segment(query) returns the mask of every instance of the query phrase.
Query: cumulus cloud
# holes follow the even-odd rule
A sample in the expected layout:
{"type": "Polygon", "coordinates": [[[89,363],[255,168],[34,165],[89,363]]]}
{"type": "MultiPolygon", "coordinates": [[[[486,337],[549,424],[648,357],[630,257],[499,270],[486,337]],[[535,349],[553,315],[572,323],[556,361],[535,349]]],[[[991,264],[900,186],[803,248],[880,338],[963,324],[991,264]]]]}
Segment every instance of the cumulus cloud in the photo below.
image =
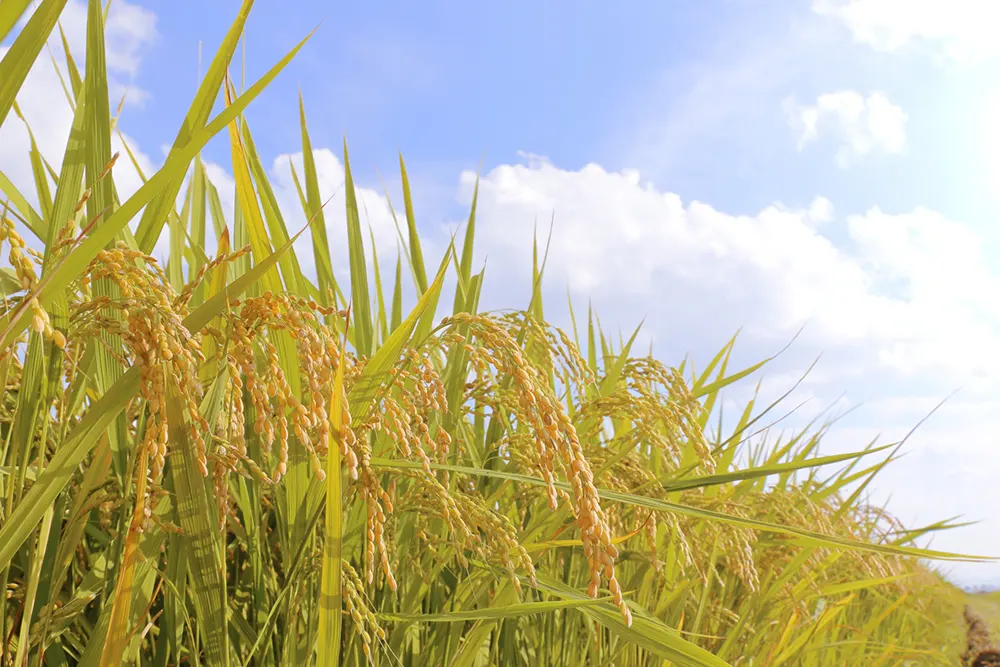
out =
{"type": "Polygon", "coordinates": [[[825,133],[835,134],[840,145],[836,154],[837,163],[845,168],[858,159],[877,152],[888,154],[900,154],[906,145],[906,125],[908,117],[903,109],[889,101],[883,93],[877,92],[870,94],[866,99],[860,92],[847,90],[819,95],[814,105],[801,105],[792,98],[786,98],[783,105],[790,125],[797,136],[798,149],[802,150],[825,133]]]}
{"type": "MultiPolygon", "coordinates": [[[[1000,360],[971,355],[966,350],[1000,338],[1000,310],[993,297],[1000,289],[1000,279],[983,256],[982,241],[970,227],[923,208],[893,215],[876,208],[838,220],[832,203],[821,196],[800,208],[774,204],[752,215],[731,215],[699,201],[685,203],[678,194],[658,190],[634,171],[610,172],[593,163],[577,171],[561,169],[546,161],[536,160],[528,165],[501,165],[480,180],[479,232],[491,262],[505,263],[504,270],[516,271],[512,263],[530,261],[530,246],[537,222],[555,214],[555,230],[546,268],[548,279],[579,294],[608,295],[640,303],[656,298],[656,310],[686,309],[693,296],[707,292],[727,308],[716,316],[723,328],[747,327],[775,339],[790,335],[806,322],[820,344],[862,342],[876,346],[892,364],[915,372],[953,370],[968,372],[987,368],[1000,372],[1000,360]]],[[[476,176],[466,171],[461,180],[467,195],[476,176]]]]}
{"type": "Polygon", "coordinates": [[[954,62],[969,63],[993,58],[1000,54],[1000,44],[995,35],[997,22],[1000,18],[1000,7],[996,3],[979,0],[813,0],[813,12],[837,19],[845,24],[857,42],[865,44],[879,51],[896,52],[911,46],[925,47],[954,62]]]}

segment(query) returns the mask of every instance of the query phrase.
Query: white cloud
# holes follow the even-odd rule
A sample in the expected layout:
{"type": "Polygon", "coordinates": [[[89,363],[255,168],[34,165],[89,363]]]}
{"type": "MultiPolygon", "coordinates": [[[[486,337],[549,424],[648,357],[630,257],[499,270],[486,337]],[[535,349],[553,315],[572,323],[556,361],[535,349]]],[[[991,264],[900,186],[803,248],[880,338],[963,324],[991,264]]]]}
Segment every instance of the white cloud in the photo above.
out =
{"type": "MultiPolygon", "coordinates": [[[[1000,372],[1000,359],[972,356],[971,349],[988,350],[984,342],[1000,339],[1000,308],[993,297],[1000,291],[1000,277],[989,268],[978,236],[968,227],[924,208],[893,215],[876,208],[837,222],[831,201],[819,197],[801,210],[774,204],[753,215],[732,216],[701,202],[684,203],[678,195],[643,184],[637,171],[608,172],[594,163],[576,171],[561,170],[545,160],[526,165],[501,165],[480,181],[479,232],[492,262],[504,263],[503,271],[519,271],[505,264],[530,260],[530,245],[536,222],[555,214],[555,232],[546,270],[549,281],[582,294],[607,295],[640,303],[657,298],[657,310],[684,309],[696,293],[727,305],[715,316],[721,326],[734,330],[742,325],[778,338],[792,334],[805,322],[820,343],[862,342],[875,346],[890,364],[917,372],[949,370],[966,374],[986,368],[1000,372]],[[834,244],[833,238],[847,238],[849,244],[834,244]]],[[[467,171],[461,179],[467,194],[476,176],[467,171]]]]}
{"type": "MultiPolygon", "coordinates": [[[[106,64],[110,71],[132,76],[137,74],[141,65],[142,52],[158,39],[157,18],[154,12],[141,6],[124,1],[112,2],[105,27],[106,64]]],[[[74,57],[80,59],[78,65],[82,66],[82,59],[86,50],[87,15],[87,4],[81,0],[70,0],[59,18],[74,57]]],[[[57,27],[53,34],[52,45],[56,53],[62,53],[57,27]]]]}
{"type": "Polygon", "coordinates": [[[810,205],[808,212],[807,219],[816,224],[820,224],[832,221],[835,213],[833,205],[829,200],[824,197],[817,197],[810,205]]]}
{"type": "Polygon", "coordinates": [[[818,139],[822,133],[836,133],[842,144],[835,156],[840,167],[846,167],[858,159],[874,153],[897,154],[902,152],[906,143],[906,125],[908,117],[903,109],[889,101],[883,93],[877,92],[871,94],[866,98],[856,91],[839,91],[818,96],[814,105],[800,105],[792,98],[787,98],[783,104],[789,123],[797,135],[799,150],[818,139]]]}
{"type": "Polygon", "coordinates": [[[880,351],[884,363],[908,374],[919,373],[922,366],[935,366],[945,373],[960,370],[970,381],[985,374],[995,378],[1000,372],[1000,309],[995,301],[1000,289],[1000,277],[989,266],[982,250],[982,239],[967,226],[948,220],[938,213],[919,208],[907,214],[889,215],[874,207],[862,216],[848,218],[849,235],[858,247],[857,261],[864,269],[874,290],[893,295],[895,302],[906,306],[893,313],[897,333],[880,351]]]}
{"type": "Polygon", "coordinates": [[[1000,42],[996,38],[996,26],[1000,18],[1000,4],[984,0],[813,0],[813,10],[818,14],[837,18],[849,28],[855,40],[880,51],[896,52],[913,45],[932,48],[935,53],[962,64],[984,60],[1000,55],[1000,42]]]}

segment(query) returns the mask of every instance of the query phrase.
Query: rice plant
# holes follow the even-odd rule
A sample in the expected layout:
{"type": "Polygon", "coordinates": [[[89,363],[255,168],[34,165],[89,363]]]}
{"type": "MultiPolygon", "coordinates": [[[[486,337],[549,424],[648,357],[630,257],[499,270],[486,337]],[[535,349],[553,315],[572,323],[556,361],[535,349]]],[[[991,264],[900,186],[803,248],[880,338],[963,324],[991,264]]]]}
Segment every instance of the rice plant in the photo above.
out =
{"type": "MultiPolygon", "coordinates": [[[[546,322],[541,285],[544,266],[535,261],[532,295],[519,311],[483,312],[479,306],[485,272],[474,272],[475,200],[459,241],[426,264],[402,159],[401,249],[392,285],[384,284],[364,235],[346,144],[344,149],[346,229],[328,235],[304,109],[300,115],[304,162],[296,181],[308,227],[289,230],[259,159],[244,110],[306,45],[307,37],[250,87],[238,92],[226,76],[253,3],[246,0],[210,64],[164,164],[124,201],[114,183],[112,144],[114,128],[104,64],[104,7],[90,0],[83,71],[67,49],[65,78],[75,117],[64,155],[30,154],[36,191],[20,192],[0,168],[3,312],[0,321],[0,591],[0,664],[7,665],[664,665],[839,665],[952,664],[962,650],[962,596],[917,560],[967,558],[916,547],[922,537],[949,524],[907,531],[882,510],[864,505],[864,490],[898,452],[898,446],[864,446],[850,455],[818,456],[824,425],[789,434],[771,426],[782,406],[749,404],[732,429],[714,427],[721,391],[762,368],[730,369],[733,340],[698,373],[689,362],[675,369],[606,336],[593,313],[567,333],[546,322]],[[226,212],[198,154],[213,136],[226,132],[231,148],[236,208],[226,212]],[[292,242],[309,231],[315,271],[305,271],[292,242]],[[346,242],[350,275],[335,276],[330,247],[346,242]],[[170,241],[165,266],[150,255],[161,237],[170,241]]],[[[0,62],[0,124],[19,116],[17,92],[56,26],[66,0],[41,0],[0,62]]],[[[13,0],[0,6],[0,40],[10,34],[29,2],[13,0]]]]}

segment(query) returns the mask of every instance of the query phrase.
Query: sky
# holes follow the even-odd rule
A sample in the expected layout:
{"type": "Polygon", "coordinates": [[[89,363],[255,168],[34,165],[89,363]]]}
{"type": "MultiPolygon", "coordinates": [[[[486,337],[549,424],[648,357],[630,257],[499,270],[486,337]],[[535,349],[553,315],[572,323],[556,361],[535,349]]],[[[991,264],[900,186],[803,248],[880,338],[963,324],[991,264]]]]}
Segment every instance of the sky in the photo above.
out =
{"type": "MultiPolygon", "coordinates": [[[[784,394],[817,357],[819,362],[788,405],[806,404],[785,423],[792,429],[819,415],[843,415],[825,439],[822,453],[854,451],[874,440],[898,441],[946,397],[948,401],[904,444],[905,455],[876,480],[870,497],[912,527],[959,515],[978,524],[936,535],[934,548],[1000,557],[1000,520],[993,485],[1000,468],[1000,62],[1000,42],[993,37],[1000,6],[976,0],[708,0],[697,3],[630,1],[621,3],[398,1],[341,4],[258,0],[247,25],[246,76],[250,84],[318,25],[307,46],[246,114],[290,227],[303,222],[288,164],[302,162],[297,95],[302,92],[324,195],[334,195],[328,219],[335,261],[345,267],[342,144],[345,137],[380,259],[395,260],[396,236],[382,182],[398,206],[398,152],[406,158],[426,254],[436,260],[468,212],[477,171],[481,176],[477,228],[477,263],[487,267],[485,308],[525,306],[529,292],[533,234],[552,235],[545,275],[546,311],[557,324],[568,327],[567,291],[579,316],[591,302],[606,332],[628,334],[641,323],[640,343],[673,364],[688,355],[701,366],[739,329],[735,362],[749,365],[795,343],[760,374],[762,399],[784,394]]],[[[146,173],[161,165],[209,59],[238,11],[237,0],[155,2],[114,0],[107,29],[112,98],[127,97],[118,127],[146,173]]],[[[58,166],[71,116],[54,70],[46,57],[30,74],[18,101],[47,159],[58,166]]],[[[0,129],[0,169],[27,192],[31,182],[25,126],[12,115],[0,129]]],[[[225,136],[205,149],[210,175],[231,209],[232,178],[225,136]]],[[[1000,564],[955,564],[940,568],[962,585],[1000,584],[1000,564]]],[[[71,0],[62,21],[75,55],[83,59],[85,4],[71,0]]],[[[126,194],[139,186],[136,171],[123,159],[115,169],[116,184],[126,194]]],[[[752,382],[728,391],[723,408],[736,414],[753,393],[752,382]]]]}

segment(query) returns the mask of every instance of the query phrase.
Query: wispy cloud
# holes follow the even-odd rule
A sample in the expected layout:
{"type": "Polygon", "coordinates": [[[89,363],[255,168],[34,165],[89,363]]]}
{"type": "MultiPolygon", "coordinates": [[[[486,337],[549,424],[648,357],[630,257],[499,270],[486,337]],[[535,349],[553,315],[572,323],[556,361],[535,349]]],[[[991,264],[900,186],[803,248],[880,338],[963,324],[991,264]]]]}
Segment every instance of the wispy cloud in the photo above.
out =
{"type": "Polygon", "coordinates": [[[813,0],[813,10],[818,14],[838,19],[850,30],[855,40],[880,51],[897,52],[907,48],[925,49],[958,63],[969,64],[980,62],[1000,56],[1000,41],[996,36],[996,27],[1000,17],[1000,6],[993,2],[978,0],[813,0]]]}
{"type": "Polygon", "coordinates": [[[802,150],[826,132],[835,133],[840,144],[836,154],[836,159],[839,166],[846,168],[858,159],[875,153],[896,154],[903,152],[906,142],[906,124],[909,117],[901,107],[890,102],[884,93],[874,92],[866,98],[860,92],[848,90],[819,95],[813,105],[801,105],[792,97],[786,98],[783,105],[789,123],[797,135],[798,149],[802,150]]]}

